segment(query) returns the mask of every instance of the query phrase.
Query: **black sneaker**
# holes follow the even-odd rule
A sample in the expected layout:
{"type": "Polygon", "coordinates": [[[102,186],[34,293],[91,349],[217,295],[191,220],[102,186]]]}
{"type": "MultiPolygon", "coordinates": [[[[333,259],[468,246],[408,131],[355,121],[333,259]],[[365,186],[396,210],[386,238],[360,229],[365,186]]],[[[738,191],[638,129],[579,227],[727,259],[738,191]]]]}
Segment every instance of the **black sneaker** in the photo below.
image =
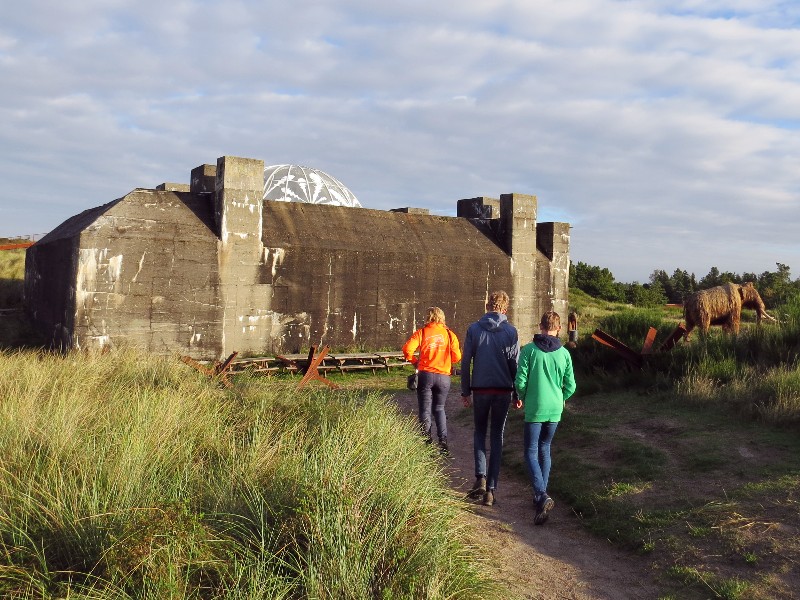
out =
{"type": "Polygon", "coordinates": [[[495,502],[494,490],[489,489],[484,493],[483,500],[483,505],[488,506],[493,506],[495,502]]]}
{"type": "Polygon", "coordinates": [[[446,436],[445,438],[440,439],[439,444],[439,450],[441,455],[447,456],[449,455],[448,444],[446,436]]]}
{"type": "Polygon", "coordinates": [[[486,491],[486,476],[478,476],[473,487],[468,494],[468,497],[472,499],[482,499],[486,491]]]}
{"type": "Polygon", "coordinates": [[[554,501],[545,493],[540,499],[540,500],[537,504],[536,514],[534,520],[534,525],[543,525],[548,519],[549,513],[554,507],[554,501]]]}

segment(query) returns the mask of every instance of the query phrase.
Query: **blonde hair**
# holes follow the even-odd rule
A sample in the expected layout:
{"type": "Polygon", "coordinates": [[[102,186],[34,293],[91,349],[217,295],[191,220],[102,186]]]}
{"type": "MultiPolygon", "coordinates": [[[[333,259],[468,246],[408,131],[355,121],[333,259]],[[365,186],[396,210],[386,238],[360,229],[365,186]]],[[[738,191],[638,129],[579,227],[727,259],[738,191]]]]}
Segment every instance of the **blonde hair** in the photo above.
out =
{"type": "Polygon", "coordinates": [[[540,322],[540,326],[542,330],[549,331],[554,331],[560,329],[561,323],[559,314],[553,311],[550,311],[543,314],[540,322]]]}
{"type": "Polygon", "coordinates": [[[442,309],[436,306],[432,306],[427,309],[428,313],[427,320],[428,323],[438,323],[445,324],[445,315],[442,309]]]}
{"type": "Polygon", "coordinates": [[[501,312],[507,310],[510,303],[510,299],[506,292],[499,290],[491,293],[487,302],[487,310],[491,312],[501,312]]]}

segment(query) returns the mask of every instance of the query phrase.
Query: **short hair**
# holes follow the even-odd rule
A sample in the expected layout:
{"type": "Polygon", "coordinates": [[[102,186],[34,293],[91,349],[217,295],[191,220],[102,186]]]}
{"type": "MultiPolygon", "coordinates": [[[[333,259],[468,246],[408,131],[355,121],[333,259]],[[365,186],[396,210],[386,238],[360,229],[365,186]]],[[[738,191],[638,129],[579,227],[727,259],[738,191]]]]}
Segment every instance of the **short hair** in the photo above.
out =
{"type": "Polygon", "coordinates": [[[505,291],[500,290],[491,293],[487,302],[487,309],[491,312],[500,312],[508,309],[510,302],[509,297],[505,291]]]}
{"type": "Polygon", "coordinates": [[[548,331],[553,331],[559,329],[561,326],[561,322],[559,314],[553,311],[548,311],[542,315],[541,319],[540,324],[541,329],[548,331]]]}
{"type": "Polygon", "coordinates": [[[427,309],[427,323],[438,323],[445,324],[445,315],[442,309],[436,306],[432,306],[427,309]]]}

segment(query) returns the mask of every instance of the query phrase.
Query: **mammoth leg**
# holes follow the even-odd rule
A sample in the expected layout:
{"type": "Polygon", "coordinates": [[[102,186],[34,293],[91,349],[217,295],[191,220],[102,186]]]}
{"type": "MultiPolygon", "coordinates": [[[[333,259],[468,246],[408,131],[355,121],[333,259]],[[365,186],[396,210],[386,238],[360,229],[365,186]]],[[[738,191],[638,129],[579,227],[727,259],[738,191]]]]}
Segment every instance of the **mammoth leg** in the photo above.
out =
{"type": "Polygon", "coordinates": [[[689,313],[686,310],[684,313],[685,327],[684,340],[688,342],[690,338],[690,335],[696,326],[695,322],[689,313]]]}
{"type": "Polygon", "coordinates": [[[732,313],[730,319],[730,331],[733,333],[738,335],[740,326],[741,313],[732,313]]]}
{"type": "Polygon", "coordinates": [[[699,328],[702,335],[705,336],[708,334],[711,324],[711,316],[707,312],[703,311],[700,316],[699,328]]]}

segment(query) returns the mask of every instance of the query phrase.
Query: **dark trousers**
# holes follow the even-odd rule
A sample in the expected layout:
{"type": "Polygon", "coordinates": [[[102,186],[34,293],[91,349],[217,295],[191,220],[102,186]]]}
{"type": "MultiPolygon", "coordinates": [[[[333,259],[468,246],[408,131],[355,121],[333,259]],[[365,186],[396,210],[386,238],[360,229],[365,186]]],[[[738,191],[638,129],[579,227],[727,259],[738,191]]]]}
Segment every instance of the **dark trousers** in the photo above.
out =
{"type": "Polygon", "coordinates": [[[476,477],[486,476],[487,480],[487,489],[496,489],[499,477],[502,453],[504,429],[512,398],[512,392],[486,394],[473,391],[473,408],[475,429],[473,442],[476,477]],[[487,473],[486,446],[486,436],[490,425],[490,442],[489,467],[487,473]]]}
{"type": "Polygon", "coordinates": [[[447,437],[447,427],[445,409],[446,400],[451,384],[451,379],[449,375],[440,374],[423,371],[419,371],[417,394],[419,413],[419,419],[424,435],[431,439],[432,417],[436,424],[439,441],[444,441],[447,437]]]}

